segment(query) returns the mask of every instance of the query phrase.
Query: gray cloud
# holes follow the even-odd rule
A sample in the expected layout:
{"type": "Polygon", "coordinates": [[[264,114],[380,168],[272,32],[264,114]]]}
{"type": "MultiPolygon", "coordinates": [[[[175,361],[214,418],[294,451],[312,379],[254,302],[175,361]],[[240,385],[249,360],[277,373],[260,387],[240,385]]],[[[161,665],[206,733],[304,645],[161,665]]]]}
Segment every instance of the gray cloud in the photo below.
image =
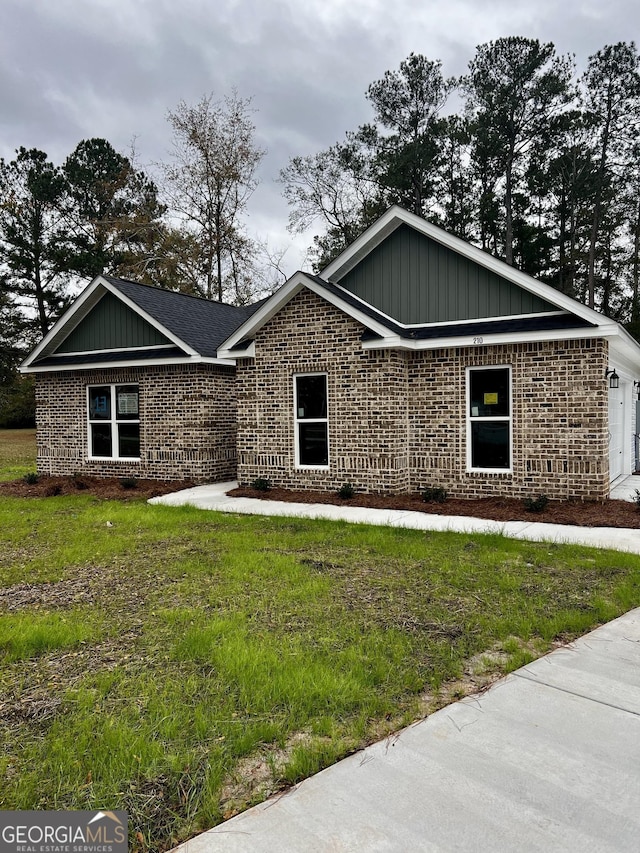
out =
{"type": "MultiPolygon", "coordinates": [[[[574,52],[581,68],[589,55],[607,43],[632,38],[637,31],[640,15],[632,0],[611,3],[545,0],[492,0],[479,4],[470,0],[429,1],[389,0],[307,0],[303,5],[293,0],[218,0],[215,4],[201,0],[185,0],[179,5],[168,0],[57,0],[49,5],[36,0],[4,0],[0,33],[0,155],[7,157],[20,145],[40,147],[59,163],[83,137],[103,136],[124,151],[135,137],[140,164],[166,158],[171,139],[164,115],[180,101],[195,102],[206,92],[221,96],[235,86],[243,97],[252,96],[259,144],[269,150],[261,168],[262,183],[251,202],[250,228],[283,245],[291,239],[286,231],[287,209],[274,178],[292,155],[315,153],[371,117],[364,93],[368,85],[414,50],[442,60],[445,74],[463,74],[477,44],[506,35],[526,35],[554,42],[560,52],[574,52]]],[[[292,268],[298,265],[301,245],[311,243],[310,234],[290,251],[292,268]]]]}

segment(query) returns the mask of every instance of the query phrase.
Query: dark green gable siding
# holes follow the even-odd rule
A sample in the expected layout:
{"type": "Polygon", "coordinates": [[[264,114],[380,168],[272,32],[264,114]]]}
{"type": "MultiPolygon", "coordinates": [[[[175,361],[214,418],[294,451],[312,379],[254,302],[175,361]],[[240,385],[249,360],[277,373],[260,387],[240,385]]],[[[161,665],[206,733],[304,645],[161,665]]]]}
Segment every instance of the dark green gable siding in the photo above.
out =
{"type": "Polygon", "coordinates": [[[112,294],[106,293],[91,311],[56,349],[58,353],[155,346],[169,344],[169,340],[112,294]]]}
{"type": "Polygon", "coordinates": [[[337,283],[401,323],[418,324],[558,311],[557,307],[478,265],[416,231],[403,223],[337,283]]]}

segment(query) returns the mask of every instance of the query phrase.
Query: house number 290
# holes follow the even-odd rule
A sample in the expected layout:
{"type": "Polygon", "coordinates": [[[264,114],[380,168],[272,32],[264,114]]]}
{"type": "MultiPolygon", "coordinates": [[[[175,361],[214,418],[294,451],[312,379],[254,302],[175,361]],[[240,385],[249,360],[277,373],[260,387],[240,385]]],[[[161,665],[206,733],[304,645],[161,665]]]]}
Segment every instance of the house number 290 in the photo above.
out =
{"type": "Polygon", "coordinates": [[[483,344],[483,337],[474,337],[473,340],[473,344],[483,344]]]}

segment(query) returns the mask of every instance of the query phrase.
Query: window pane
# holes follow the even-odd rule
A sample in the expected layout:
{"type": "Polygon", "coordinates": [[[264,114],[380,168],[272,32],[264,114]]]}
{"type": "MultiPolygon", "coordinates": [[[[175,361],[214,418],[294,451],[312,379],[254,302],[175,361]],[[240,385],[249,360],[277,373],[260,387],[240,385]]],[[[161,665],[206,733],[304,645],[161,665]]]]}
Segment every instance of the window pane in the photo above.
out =
{"type": "Polygon", "coordinates": [[[139,415],[139,403],[138,386],[133,385],[129,386],[116,386],[116,403],[117,415],[117,420],[138,419],[139,415]]]}
{"type": "Polygon", "coordinates": [[[111,417],[111,390],[110,386],[97,387],[89,388],[89,416],[91,420],[109,420],[111,417]]]}
{"type": "Polygon", "coordinates": [[[296,380],[297,397],[296,402],[296,414],[298,419],[327,418],[327,387],[325,375],[313,375],[311,376],[299,376],[296,380]]]}
{"type": "Polygon", "coordinates": [[[111,424],[90,424],[91,440],[91,456],[112,457],[111,424]]]}
{"type": "Polygon", "coordinates": [[[120,457],[139,457],[140,453],[140,424],[120,424],[118,427],[118,452],[120,457]]]}
{"type": "Polygon", "coordinates": [[[302,465],[328,465],[328,454],[327,423],[302,423],[298,425],[299,431],[299,463],[302,465]]]}
{"type": "Polygon", "coordinates": [[[470,374],[470,417],[509,416],[510,410],[509,369],[472,370],[470,374]]]}
{"type": "Polygon", "coordinates": [[[510,464],[509,453],[509,422],[471,422],[471,440],[472,444],[471,463],[472,468],[503,468],[508,469],[510,464]]]}

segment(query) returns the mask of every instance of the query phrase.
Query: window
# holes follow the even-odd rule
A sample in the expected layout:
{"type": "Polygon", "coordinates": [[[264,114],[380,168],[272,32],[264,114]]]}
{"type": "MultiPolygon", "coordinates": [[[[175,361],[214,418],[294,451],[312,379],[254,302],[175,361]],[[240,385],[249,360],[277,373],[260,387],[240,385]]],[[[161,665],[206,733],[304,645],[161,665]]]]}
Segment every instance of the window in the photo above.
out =
{"type": "Polygon", "coordinates": [[[486,368],[469,368],[467,374],[468,402],[467,453],[467,463],[470,470],[508,471],[511,467],[511,367],[488,367],[486,368]]]}
{"type": "Polygon", "coordinates": [[[104,385],[88,387],[89,454],[89,458],[134,459],[140,458],[139,390],[137,385],[104,385]]]}
{"type": "Polygon", "coordinates": [[[294,393],[296,444],[296,467],[328,467],[328,427],[327,404],[327,374],[308,374],[294,376],[294,393]]]}

